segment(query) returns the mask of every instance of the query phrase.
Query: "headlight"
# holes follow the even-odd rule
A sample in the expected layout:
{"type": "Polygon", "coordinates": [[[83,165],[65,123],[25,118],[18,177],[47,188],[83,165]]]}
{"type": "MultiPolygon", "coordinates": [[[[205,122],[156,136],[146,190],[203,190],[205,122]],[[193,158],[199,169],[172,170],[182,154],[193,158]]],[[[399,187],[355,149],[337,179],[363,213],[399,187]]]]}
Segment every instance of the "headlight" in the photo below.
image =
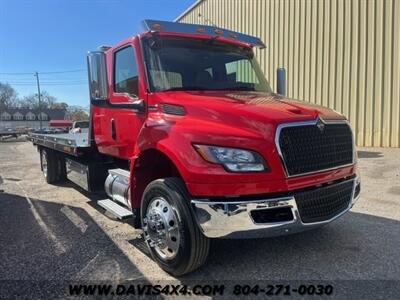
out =
{"type": "Polygon", "coordinates": [[[223,165],[227,170],[235,172],[253,172],[264,171],[268,170],[267,165],[261,156],[257,153],[252,151],[234,148],[223,147],[204,145],[194,145],[195,148],[200,155],[207,161],[214,163],[223,165]]]}

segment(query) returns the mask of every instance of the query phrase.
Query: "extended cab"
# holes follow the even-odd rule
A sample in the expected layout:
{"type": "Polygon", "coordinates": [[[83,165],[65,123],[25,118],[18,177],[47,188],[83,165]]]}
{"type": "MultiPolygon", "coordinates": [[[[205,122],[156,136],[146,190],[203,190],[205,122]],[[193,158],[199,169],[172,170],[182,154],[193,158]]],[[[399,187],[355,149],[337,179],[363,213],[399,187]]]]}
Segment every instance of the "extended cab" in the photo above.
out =
{"type": "Polygon", "coordinates": [[[90,192],[103,187],[110,198],[97,202],[119,218],[132,217],[135,228],[142,228],[145,240],[156,262],[169,273],[179,275],[192,271],[204,263],[208,254],[210,238],[243,238],[266,237],[295,233],[319,227],[341,216],[351,208],[360,193],[360,182],[356,172],[356,153],[350,126],[345,117],[330,109],[287,98],[272,91],[254,56],[253,47],[266,47],[258,38],[216,27],[145,20],[145,32],[131,37],[112,47],[102,46],[99,51],[88,53],[88,63],[91,109],[89,133],[57,135],[32,134],[31,138],[41,152],[41,166],[47,182],[53,183],[67,178],[90,192]]]}

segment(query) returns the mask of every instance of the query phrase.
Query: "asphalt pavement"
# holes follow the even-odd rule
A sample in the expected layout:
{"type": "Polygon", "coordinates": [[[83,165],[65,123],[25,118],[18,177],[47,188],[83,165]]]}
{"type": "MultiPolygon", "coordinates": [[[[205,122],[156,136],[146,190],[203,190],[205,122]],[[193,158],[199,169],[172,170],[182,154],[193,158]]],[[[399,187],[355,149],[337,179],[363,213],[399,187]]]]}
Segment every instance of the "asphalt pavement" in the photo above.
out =
{"type": "MultiPolygon", "coordinates": [[[[71,183],[48,185],[42,177],[39,164],[39,156],[32,144],[21,139],[0,142],[0,295],[12,293],[13,282],[98,281],[140,281],[146,283],[164,282],[195,283],[208,283],[228,280],[232,283],[251,282],[323,282],[354,287],[352,295],[372,296],[368,286],[379,283],[379,287],[398,285],[400,280],[400,149],[370,148],[359,149],[359,169],[362,179],[361,197],[351,211],[333,223],[314,231],[283,237],[256,240],[212,240],[208,262],[198,270],[179,279],[173,278],[158,267],[149,257],[138,230],[133,229],[128,220],[123,222],[111,218],[95,203],[103,194],[88,195],[71,183]]],[[[380,288],[373,296],[385,298],[385,293],[390,291],[380,288]]],[[[394,297],[399,290],[391,291],[394,297]]]]}

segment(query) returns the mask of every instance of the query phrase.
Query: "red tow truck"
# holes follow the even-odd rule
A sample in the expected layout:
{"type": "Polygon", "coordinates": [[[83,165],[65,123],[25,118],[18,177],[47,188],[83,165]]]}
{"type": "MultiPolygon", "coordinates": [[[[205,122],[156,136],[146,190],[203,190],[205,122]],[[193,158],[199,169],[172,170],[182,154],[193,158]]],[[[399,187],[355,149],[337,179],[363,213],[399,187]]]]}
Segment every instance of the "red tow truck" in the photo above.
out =
{"type": "Polygon", "coordinates": [[[160,21],[144,20],[144,33],[132,36],[112,47],[103,46],[87,55],[91,105],[89,133],[63,134],[32,134],[31,138],[40,152],[42,170],[48,184],[68,179],[88,191],[94,191],[104,187],[109,199],[99,200],[98,204],[119,218],[132,217],[134,228],[142,228],[145,241],[155,261],[166,271],[177,276],[193,271],[206,261],[211,238],[248,238],[277,236],[313,229],[329,223],[345,213],[353,206],[360,192],[360,182],[356,170],[356,153],[350,126],[344,116],[330,109],[290,99],[273,92],[254,57],[253,47],[266,47],[258,38],[216,27],[160,21]]]}

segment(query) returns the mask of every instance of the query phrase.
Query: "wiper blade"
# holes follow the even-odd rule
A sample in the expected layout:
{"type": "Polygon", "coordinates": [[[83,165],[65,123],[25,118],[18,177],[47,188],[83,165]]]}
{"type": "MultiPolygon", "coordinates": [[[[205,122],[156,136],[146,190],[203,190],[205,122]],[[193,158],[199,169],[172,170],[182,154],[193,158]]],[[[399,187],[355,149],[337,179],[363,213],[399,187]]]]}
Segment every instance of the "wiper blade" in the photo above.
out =
{"type": "Polygon", "coordinates": [[[206,90],[208,89],[204,87],[190,86],[188,87],[175,87],[162,90],[159,90],[163,92],[170,91],[177,91],[194,90],[206,90]]]}
{"type": "Polygon", "coordinates": [[[238,91],[254,91],[256,90],[252,87],[247,87],[241,86],[243,87],[229,87],[218,89],[219,90],[223,90],[238,91]]]}
{"type": "Polygon", "coordinates": [[[189,87],[175,87],[162,90],[158,90],[161,92],[172,91],[188,91],[192,90],[211,91],[222,91],[226,90],[235,91],[254,91],[256,90],[252,87],[241,86],[235,87],[214,88],[207,87],[191,86],[187,86],[189,87]]]}

